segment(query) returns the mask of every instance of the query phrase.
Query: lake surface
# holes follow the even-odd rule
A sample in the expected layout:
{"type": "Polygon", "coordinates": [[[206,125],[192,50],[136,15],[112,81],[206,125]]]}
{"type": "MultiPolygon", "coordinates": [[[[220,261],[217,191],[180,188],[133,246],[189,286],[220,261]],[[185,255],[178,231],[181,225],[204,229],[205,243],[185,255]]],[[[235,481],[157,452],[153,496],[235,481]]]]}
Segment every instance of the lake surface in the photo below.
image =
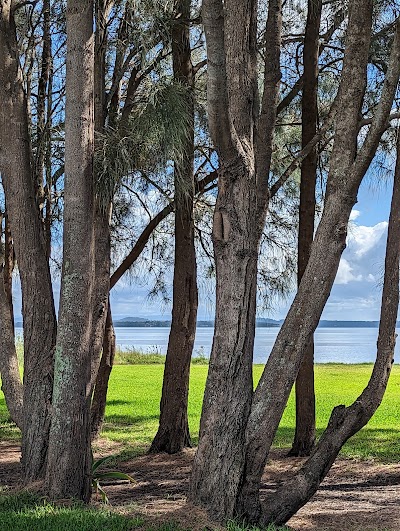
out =
{"type": "MultiPolygon", "coordinates": [[[[378,332],[378,328],[319,328],[315,335],[315,362],[320,363],[334,362],[347,363],[374,362],[376,354],[376,345],[378,332]]],[[[145,352],[158,351],[165,354],[167,349],[169,328],[116,328],[117,345],[123,349],[134,347],[145,352]]],[[[256,333],[254,355],[254,363],[265,363],[272,348],[279,329],[280,328],[257,328],[256,333]]],[[[198,328],[194,348],[194,355],[201,353],[208,357],[211,350],[213,334],[213,328],[198,328]]],[[[400,364],[400,338],[396,346],[395,362],[400,364]]]]}

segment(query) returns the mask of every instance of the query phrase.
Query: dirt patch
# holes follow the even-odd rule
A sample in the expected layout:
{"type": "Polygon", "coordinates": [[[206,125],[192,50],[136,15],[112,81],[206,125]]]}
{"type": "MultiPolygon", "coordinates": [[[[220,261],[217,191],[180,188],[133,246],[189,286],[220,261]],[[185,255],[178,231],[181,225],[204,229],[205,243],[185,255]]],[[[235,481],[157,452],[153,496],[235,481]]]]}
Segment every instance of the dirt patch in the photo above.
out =
{"type": "MultiPolygon", "coordinates": [[[[338,531],[398,531],[400,527],[400,514],[397,509],[400,504],[400,464],[383,465],[372,462],[339,459],[333,467],[317,493],[308,504],[299,511],[288,523],[293,529],[315,531],[333,530],[338,531]]],[[[200,530],[206,528],[214,529],[218,526],[207,518],[204,512],[186,503],[185,495],[187,490],[194,450],[188,450],[174,456],[164,454],[139,457],[118,465],[119,469],[133,476],[136,483],[129,485],[124,482],[109,485],[105,487],[111,503],[118,511],[128,514],[144,516],[147,522],[157,523],[169,521],[174,521],[186,529],[200,530]]],[[[287,458],[282,451],[274,451],[263,478],[262,487],[262,496],[266,496],[299,467],[304,460],[297,458],[287,458]]],[[[0,486],[16,487],[20,479],[19,446],[0,443],[0,486]]],[[[98,447],[105,455],[109,449],[106,442],[98,447]]]]}

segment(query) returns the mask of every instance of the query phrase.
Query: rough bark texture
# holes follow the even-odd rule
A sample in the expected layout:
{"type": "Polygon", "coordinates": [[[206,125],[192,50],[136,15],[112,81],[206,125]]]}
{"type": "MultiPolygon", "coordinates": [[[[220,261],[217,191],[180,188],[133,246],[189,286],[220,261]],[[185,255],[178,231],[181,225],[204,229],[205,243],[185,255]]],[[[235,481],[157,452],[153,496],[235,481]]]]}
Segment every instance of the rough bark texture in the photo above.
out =
{"type": "Polygon", "coordinates": [[[333,410],[328,426],[310,457],[300,470],[271,496],[263,507],[262,525],[273,522],[279,525],[284,523],[300,509],[312,496],[330,469],[344,443],[368,422],[382,401],[394,360],[394,352],[396,340],[396,324],[399,301],[400,223],[400,136],[397,147],[397,160],[395,172],[391,209],[388,230],[383,291],[382,295],[381,316],[377,346],[377,359],[368,385],[354,403],[348,407],[338,406],[333,410]]]}
{"type": "Polygon", "coordinates": [[[116,338],[113,324],[110,304],[108,304],[108,310],[104,336],[103,349],[99,369],[97,374],[96,383],[93,395],[91,410],[91,429],[92,439],[96,439],[100,434],[104,419],[109,378],[111,373],[114,361],[116,348],[116,338]]]}
{"type": "Polygon", "coordinates": [[[48,436],[50,424],[50,412],[53,381],[53,357],[56,333],[56,321],[50,275],[45,249],[43,230],[36,201],[31,164],[31,154],[28,127],[27,103],[23,88],[19,63],[15,25],[9,0],[1,0],[0,5],[0,98],[2,105],[0,120],[0,168],[4,185],[9,219],[22,286],[22,306],[24,333],[24,422],[22,438],[22,465],[25,483],[43,477],[47,453],[48,436]]]}
{"type": "MultiPolygon", "coordinates": [[[[108,204],[102,204],[96,199],[95,218],[95,275],[96,279],[93,303],[93,334],[91,382],[94,387],[99,367],[101,351],[105,340],[109,335],[105,334],[105,330],[108,311],[110,284],[111,250],[110,221],[112,205],[112,198],[109,198],[108,204]]],[[[105,124],[107,113],[106,109],[105,82],[107,35],[107,20],[113,3],[105,0],[99,0],[96,5],[95,63],[94,79],[95,111],[95,135],[104,133],[105,124]]],[[[105,348],[112,348],[111,345],[105,348]]]]}
{"type": "Polygon", "coordinates": [[[63,251],[63,263],[59,323],[55,359],[53,411],[49,443],[49,451],[46,481],[48,493],[51,498],[75,498],[88,501],[91,493],[91,469],[90,424],[92,329],[94,266],[94,202],[93,179],[94,129],[94,111],[93,98],[94,76],[93,0],[68,0],[67,5],[67,48],[65,173],[63,251]]]}
{"type": "MultiPolygon", "coordinates": [[[[322,0],[309,0],[303,55],[304,72],[303,77],[302,112],[302,149],[313,139],[317,132],[318,120],[317,92],[318,82],[319,35],[322,7],[322,0]]],[[[312,337],[306,350],[300,367],[295,386],[296,402],[296,427],[294,440],[290,455],[303,456],[309,455],[315,443],[315,401],[314,378],[314,343],[312,337]]],[[[302,162],[301,169],[299,220],[298,243],[298,283],[299,285],[307,265],[314,235],[315,199],[318,160],[316,146],[302,162]]]]}
{"type": "MultiPolygon", "coordinates": [[[[190,366],[196,329],[198,301],[196,255],[194,239],[193,203],[194,195],[194,169],[193,164],[194,142],[194,114],[193,95],[189,93],[191,113],[191,122],[186,141],[182,148],[182,160],[175,163],[175,253],[172,320],[166,359],[160,408],[160,417],[159,428],[149,451],[155,453],[163,451],[174,454],[191,445],[187,413],[190,366]]],[[[192,91],[194,82],[189,29],[191,0],[179,0],[176,4],[176,22],[172,32],[173,67],[175,79],[185,85],[192,91]]]]}
{"type": "Polygon", "coordinates": [[[357,190],[376,150],[391,108],[399,77],[400,66],[398,28],[380,101],[371,127],[363,144],[355,158],[359,114],[366,84],[366,72],[371,28],[372,2],[356,1],[351,6],[344,64],[339,92],[339,108],[336,120],[335,142],[331,158],[324,212],[312,248],[308,265],[302,279],[299,290],[280,331],[254,396],[246,434],[246,469],[238,512],[252,521],[258,521],[260,514],[260,505],[258,497],[259,483],[270,447],[299,367],[303,353],[318,322],[331,288],[345,243],[349,215],[356,200],[357,190]]]}
{"type": "Polygon", "coordinates": [[[232,1],[225,12],[221,0],[205,0],[203,4],[203,19],[206,33],[208,61],[208,112],[210,131],[219,156],[220,163],[218,196],[214,214],[213,239],[217,278],[216,293],[216,316],[214,336],[200,428],[200,440],[193,468],[189,496],[192,501],[205,507],[216,517],[227,518],[233,515],[236,495],[244,464],[244,431],[252,397],[252,358],[255,323],[255,291],[257,266],[256,193],[255,157],[253,145],[254,135],[254,119],[257,112],[256,37],[256,1],[232,1]]]}
{"type": "MultiPolygon", "coordinates": [[[[356,199],[358,187],[375,153],[391,108],[398,80],[399,65],[391,58],[381,99],[372,124],[358,153],[356,152],[360,113],[365,91],[372,18],[372,1],[356,0],[351,3],[345,57],[335,112],[335,141],[331,159],[324,212],[296,298],[280,331],[263,374],[253,395],[251,388],[251,352],[254,329],[255,297],[250,290],[255,282],[257,253],[261,216],[253,216],[255,202],[252,163],[254,152],[251,133],[254,102],[251,69],[251,46],[253,35],[250,21],[253,5],[231,1],[227,6],[218,0],[206,0],[203,5],[203,19],[206,32],[208,60],[208,101],[210,130],[218,151],[221,166],[218,197],[214,222],[214,243],[217,271],[217,306],[215,336],[206,388],[200,431],[200,441],[193,468],[189,497],[195,503],[201,504],[215,517],[224,520],[233,516],[257,523],[261,516],[259,497],[260,480],[272,442],[306,348],[316,327],[332,286],[345,243],[349,216],[356,199]]],[[[279,2],[269,2],[270,27],[279,27],[279,2]]],[[[271,29],[271,37],[280,33],[271,29]]]]}

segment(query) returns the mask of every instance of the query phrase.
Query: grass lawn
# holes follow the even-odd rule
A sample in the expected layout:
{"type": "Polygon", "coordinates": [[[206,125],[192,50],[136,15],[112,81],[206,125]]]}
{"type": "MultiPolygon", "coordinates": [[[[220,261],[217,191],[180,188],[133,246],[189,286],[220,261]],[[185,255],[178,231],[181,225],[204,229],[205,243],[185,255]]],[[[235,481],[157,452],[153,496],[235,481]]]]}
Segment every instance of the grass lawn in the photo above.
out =
{"type": "MultiPolygon", "coordinates": [[[[103,438],[109,440],[117,462],[143,453],[149,445],[156,431],[163,373],[163,365],[155,359],[149,364],[115,365],[111,379],[103,438]]],[[[88,509],[79,505],[65,508],[55,506],[32,494],[7,495],[0,490],[0,529],[12,528],[16,531],[41,530],[75,530],[88,531],[100,529],[119,530],[137,529],[148,531],[183,531],[171,522],[154,528],[140,518],[134,518],[106,510],[88,509]]],[[[397,462],[400,451],[399,395],[400,387],[400,367],[395,365],[384,401],[367,427],[349,441],[342,450],[343,456],[361,459],[373,459],[384,462],[397,462]]],[[[327,364],[316,366],[317,424],[319,433],[321,433],[334,406],[340,404],[348,405],[358,396],[367,382],[373,365],[349,365],[327,364]]],[[[199,362],[192,365],[189,405],[189,418],[193,442],[197,442],[202,399],[208,366],[199,362]]],[[[294,401],[291,395],[275,440],[275,447],[290,447],[294,429],[294,401]]],[[[3,396],[0,392],[0,440],[19,439],[19,431],[10,424],[3,396]]],[[[254,366],[255,382],[260,378],[263,366],[254,366]]],[[[241,531],[241,527],[231,523],[227,531],[241,531]]]]}
{"type": "MultiPolygon", "coordinates": [[[[122,458],[142,453],[150,443],[157,429],[159,406],[163,373],[163,364],[148,364],[118,365],[114,367],[110,383],[107,408],[103,436],[111,441],[122,443],[122,458]]],[[[383,403],[367,427],[349,441],[342,450],[342,456],[365,459],[375,459],[385,462],[397,462],[400,454],[400,424],[399,420],[400,388],[400,366],[395,364],[383,403]]],[[[325,364],[316,366],[317,427],[320,434],[326,425],[333,407],[339,404],[349,405],[359,394],[367,382],[372,369],[372,364],[356,365],[325,364]]],[[[197,442],[203,392],[208,368],[206,364],[194,364],[191,369],[191,376],[189,406],[189,422],[194,443],[197,442]]],[[[293,436],[294,424],[294,400],[291,396],[275,440],[275,447],[289,447],[293,436]]],[[[19,432],[10,425],[3,395],[0,392],[0,439],[18,438],[19,432]]],[[[263,367],[256,365],[254,369],[255,382],[260,378],[263,367]]]]}

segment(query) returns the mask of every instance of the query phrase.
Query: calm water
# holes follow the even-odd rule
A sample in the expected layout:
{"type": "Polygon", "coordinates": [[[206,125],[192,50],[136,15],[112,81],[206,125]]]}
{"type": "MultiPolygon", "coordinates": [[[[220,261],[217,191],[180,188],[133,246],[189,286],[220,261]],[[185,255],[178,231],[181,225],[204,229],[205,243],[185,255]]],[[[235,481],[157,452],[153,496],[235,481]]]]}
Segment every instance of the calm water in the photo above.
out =
{"type": "MultiPolygon", "coordinates": [[[[373,362],[376,355],[377,328],[319,328],[315,335],[315,359],[317,363],[329,362],[352,363],[373,362]]],[[[134,347],[145,352],[157,350],[165,354],[167,348],[169,328],[116,328],[117,343],[121,348],[134,347]]],[[[257,328],[256,332],[254,358],[254,363],[265,363],[270,352],[278,332],[280,328],[257,328]]],[[[195,353],[202,353],[208,357],[211,350],[213,332],[213,328],[198,328],[194,347],[195,353]]],[[[400,338],[396,347],[395,359],[396,363],[400,363],[400,338]]]]}

